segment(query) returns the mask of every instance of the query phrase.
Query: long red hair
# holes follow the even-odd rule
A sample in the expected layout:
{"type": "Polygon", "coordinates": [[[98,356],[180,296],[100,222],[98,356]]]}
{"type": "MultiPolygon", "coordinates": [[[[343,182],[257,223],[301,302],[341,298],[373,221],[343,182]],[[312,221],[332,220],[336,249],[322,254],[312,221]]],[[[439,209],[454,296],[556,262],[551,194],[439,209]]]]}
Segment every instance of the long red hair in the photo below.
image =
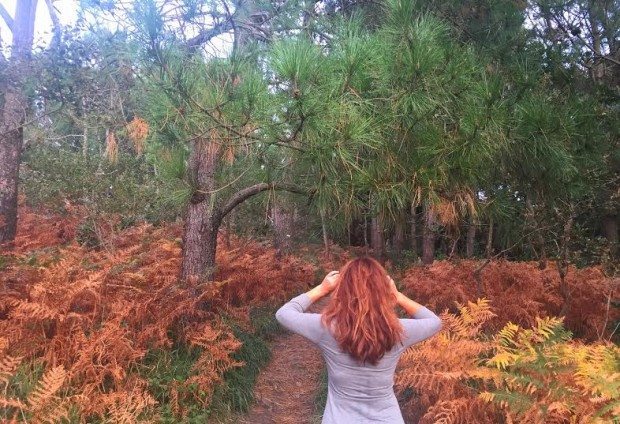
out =
{"type": "Polygon", "coordinates": [[[338,284],[332,295],[331,301],[322,313],[322,322],[332,333],[342,350],[361,362],[375,365],[394,345],[402,340],[402,328],[395,311],[395,298],[392,293],[388,276],[385,270],[375,259],[368,257],[360,257],[347,262],[340,271],[338,284]]]}

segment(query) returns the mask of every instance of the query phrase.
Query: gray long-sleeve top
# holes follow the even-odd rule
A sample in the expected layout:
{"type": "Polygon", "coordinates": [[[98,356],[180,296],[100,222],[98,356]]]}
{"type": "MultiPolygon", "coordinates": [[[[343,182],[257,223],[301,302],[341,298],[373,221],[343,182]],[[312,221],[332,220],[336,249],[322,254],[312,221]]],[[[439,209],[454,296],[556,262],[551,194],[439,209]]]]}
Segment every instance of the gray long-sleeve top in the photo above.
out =
{"type": "Polygon", "coordinates": [[[328,397],[322,421],[323,424],[376,423],[388,423],[393,424],[404,423],[398,403],[393,390],[395,369],[400,355],[409,347],[434,335],[440,330],[442,325],[439,317],[425,307],[421,307],[410,319],[399,319],[404,329],[402,344],[397,344],[380,359],[377,365],[363,364],[342,351],[330,332],[321,324],[321,314],[305,312],[312,302],[305,293],[294,298],[280,308],[276,313],[276,319],[286,328],[308,339],[320,347],[327,366],[328,374],[328,397]]]}

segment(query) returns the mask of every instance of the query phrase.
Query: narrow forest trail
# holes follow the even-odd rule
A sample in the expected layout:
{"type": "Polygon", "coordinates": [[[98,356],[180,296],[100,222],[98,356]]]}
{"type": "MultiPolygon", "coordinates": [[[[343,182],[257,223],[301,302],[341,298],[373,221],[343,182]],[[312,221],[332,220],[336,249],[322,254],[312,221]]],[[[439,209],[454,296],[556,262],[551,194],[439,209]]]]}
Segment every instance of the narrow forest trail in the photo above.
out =
{"type": "MultiPolygon", "coordinates": [[[[308,340],[296,334],[288,333],[276,339],[272,346],[272,359],[259,376],[255,388],[255,402],[248,413],[237,418],[240,424],[312,424],[316,422],[315,401],[319,388],[321,375],[324,365],[320,350],[308,340]]],[[[327,302],[323,300],[309,308],[313,312],[319,312],[327,302]]]]}

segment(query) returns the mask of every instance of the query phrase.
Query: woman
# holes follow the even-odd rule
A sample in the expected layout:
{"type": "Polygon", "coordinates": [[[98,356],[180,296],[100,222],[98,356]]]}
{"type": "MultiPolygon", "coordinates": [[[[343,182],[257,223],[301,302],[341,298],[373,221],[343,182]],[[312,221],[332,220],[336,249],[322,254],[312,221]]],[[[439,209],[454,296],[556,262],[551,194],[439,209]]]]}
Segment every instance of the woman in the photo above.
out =
{"type": "Polygon", "coordinates": [[[434,313],[410,299],[398,291],[393,281],[377,261],[368,256],[349,261],[340,271],[331,271],[324,279],[321,284],[309,291],[292,299],[277,311],[276,318],[286,328],[305,337],[320,347],[327,365],[328,375],[328,396],[322,424],[374,423],[404,423],[393,389],[394,371],[400,356],[409,346],[435,335],[441,328],[441,321],[434,313]],[[332,299],[322,314],[306,313],[308,306],[333,291],[332,299]],[[398,319],[394,308],[397,303],[411,319],[398,319]]]}

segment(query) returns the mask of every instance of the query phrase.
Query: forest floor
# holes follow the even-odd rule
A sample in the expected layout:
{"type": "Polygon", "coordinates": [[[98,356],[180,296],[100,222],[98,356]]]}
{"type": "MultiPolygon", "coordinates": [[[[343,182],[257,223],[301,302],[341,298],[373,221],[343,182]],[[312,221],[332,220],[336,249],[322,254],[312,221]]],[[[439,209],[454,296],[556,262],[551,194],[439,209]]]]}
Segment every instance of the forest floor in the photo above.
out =
{"type": "MultiPolygon", "coordinates": [[[[317,346],[301,336],[293,333],[287,333],[275,340],[272,346],[272,359],[259,376],[255,388],[255,402],[247,414],[237,417],[235,421],[242,424],[313,424],[321,420],[316,413],[316,401],[321,382],[321,374],[324,368],[324,361],[317,346]]],[[[311,312],[320,312],[327,302],[323,300],[309,308],[311,312]]]]}

